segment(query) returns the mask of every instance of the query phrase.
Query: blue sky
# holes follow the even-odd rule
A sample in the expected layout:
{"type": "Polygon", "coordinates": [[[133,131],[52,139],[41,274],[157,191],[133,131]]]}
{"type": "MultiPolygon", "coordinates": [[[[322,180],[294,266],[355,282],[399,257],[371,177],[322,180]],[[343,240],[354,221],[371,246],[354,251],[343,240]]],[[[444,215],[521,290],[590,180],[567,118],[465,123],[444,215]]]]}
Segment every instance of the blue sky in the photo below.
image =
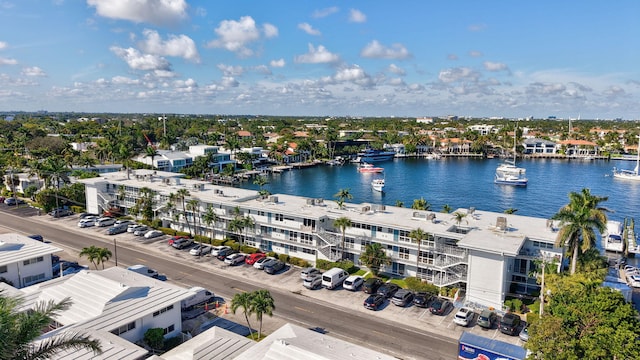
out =
{"type": "Polygon", "coordinates": [[[161,113],[244,114],[308,116],[434,116],[452,114],[463,116],[545,117],[551,115],[563,117],[639,119],[640,111],[640,0],[607,1],[368,1],[240,0],[235,1],[179,0],[0,0],[0,111],[156,112],[161,113]]]}

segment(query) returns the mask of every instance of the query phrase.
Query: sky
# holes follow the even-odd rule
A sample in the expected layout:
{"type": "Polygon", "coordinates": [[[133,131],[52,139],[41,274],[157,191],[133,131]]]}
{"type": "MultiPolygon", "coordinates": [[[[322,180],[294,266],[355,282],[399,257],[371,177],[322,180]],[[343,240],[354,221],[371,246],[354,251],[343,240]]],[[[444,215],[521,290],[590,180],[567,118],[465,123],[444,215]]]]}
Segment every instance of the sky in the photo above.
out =
{"type": "Polygon", "coordinates": [[[62,111],[91,112],[311,116],[379,116],[412,117],[452,115],[482,117],[546,117],[594,119],[640,119],[640,0],[595,1],[421,0],[380,1],[238,0],[231,1],[191,0],[0,0],[0,111],[62,111]]]}

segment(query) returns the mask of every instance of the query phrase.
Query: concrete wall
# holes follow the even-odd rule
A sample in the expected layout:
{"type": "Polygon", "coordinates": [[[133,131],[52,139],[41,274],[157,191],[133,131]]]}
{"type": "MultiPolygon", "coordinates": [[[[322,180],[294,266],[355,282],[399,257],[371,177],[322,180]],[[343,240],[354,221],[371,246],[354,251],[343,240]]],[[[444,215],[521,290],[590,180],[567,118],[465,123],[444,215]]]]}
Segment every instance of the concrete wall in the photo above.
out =
{"type": "Polygon", "coordinates": [[[468,257],[467,288],[466,297],[468,301],[479,303],[501,309],[506,289],[505,283],[506,265],[504,256],[498,254],[488,253],[471,250],[468,257]]]}

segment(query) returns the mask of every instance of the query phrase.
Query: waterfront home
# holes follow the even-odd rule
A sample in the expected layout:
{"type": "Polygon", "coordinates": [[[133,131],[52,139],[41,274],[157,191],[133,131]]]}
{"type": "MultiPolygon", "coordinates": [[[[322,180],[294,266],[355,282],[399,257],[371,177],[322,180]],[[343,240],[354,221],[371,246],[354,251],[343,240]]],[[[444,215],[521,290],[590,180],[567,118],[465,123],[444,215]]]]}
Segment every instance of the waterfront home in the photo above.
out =
{"type": "Polygon", "coordinates": [[[556,143],[552,141],[538,138],[533,138],[529,139],[525,139],[523,143],[524,151],[523,149],[523,154],[534,155],[547,155],[556,153],[556,143]]]}
{"type": "Polygon", "coordinates": [[[454,287],[464,290],[469,301],[499,308],[507,295],[519,293],[533,293],[539,289],[535,277],[531,276],[535,260],[549,255],[562,262],[562,249],[553,246],[558,232],[547,219],[491,212],[473,209],[457,209],[461,222],[457,221],[449,214],[376,204],[337,203],[333,201],[282,194],[262,196],[257,191],[216,185],[201,181],[184,179],[182,174],[136,169],[128,179],[125,173],[104,174],[100,177],[78,180],[86,186],[86,208],[88,212],[99,213],[115,203],[125,213],[138,204],[142,187],[152,191],[152,206],[156,218],[162,220],[163,226],[215,238],[232,238],[266,252],[272,251],[314,262],[319,259],[335,261],[344,258],[358,264],[360,256],[368,244],[377,243],[382,245],[392,261],[381,270],[394,277],[416,276],[440,287],[454,287]],[[198,200],[198,209],[182,209],[180,204],[168,208],[169,197],[182,189],[189,191],[188,199],[198,200]],[[251,217],[254,223],[239,233],[232,224],[240,217],[251,217]],[[210,207],[219,220],[209,225],[201,219],[210,207]],[[427,235],[420,243],[409,235],[416,229],[422,229],[427,235]],[[333,223],[343,216],[351,220],[351,226],[343,229],[333,223]],[[118,196],[121,186],[125,193],[123,198],[118,196]]]}
{"type": "Polygon", "coordinates": [[[569,157],[585,157],[599,155],[599,148],[597,144],[593,142],[585,140],[569,139],[567,140],[563,140],[558,142],[558,147],[564,150],[565,155],[569,157]]]}

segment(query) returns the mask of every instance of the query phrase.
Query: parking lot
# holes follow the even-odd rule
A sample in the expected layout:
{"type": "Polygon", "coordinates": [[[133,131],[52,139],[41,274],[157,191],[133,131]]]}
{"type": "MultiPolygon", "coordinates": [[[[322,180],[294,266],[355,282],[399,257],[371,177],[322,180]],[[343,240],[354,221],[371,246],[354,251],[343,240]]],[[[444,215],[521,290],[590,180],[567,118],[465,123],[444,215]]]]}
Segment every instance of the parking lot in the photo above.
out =
{"type": "MultiPolygon", "coordinates": [[[[456,339],[460,336],[463,331],[468,331],[482,336],[522,345],[522,341],[516,336],[510,336],[503,334],[495,327],[489,330],[476,325],[478,314],[476,313],[468,328],[457,325],[453,321],[457,308],[452,307],[442,316],[432,314],[428,308],[422,308],[411,305],[404,307],[400,307],[393,304],[388,300],[376,311],[365,309],[362,302],[369,296],[361,291],[353,291],[345,290],[340,287],[333,290],[323,289],[311,290],[303,287],[300,275],[301,269],[287,264],[284,269],[272,275],[246,264],[230,266],[210,255],[196,256],[190,254],[189,250],[198,244],[193,244],[181,250],[175,249],[167,243],[171,236],[164,235],[149,239],[126,232],[115,235],[107,235],[107,227],[91,227],[79,228],[77,224],[79,220],[77,215],[59,218],[44,215],[36,217],[40,220],[69,228],[88,235],[108,239],[117,239],[118,244],[134,247],[138,247],[161,255],[183,260],[211,270],[212,273],[221,272],[234,277],[248,279],[259,284],[263,284],[284,290],[319,301],[332,304],[365,316],[374,316],[409,327],[415,327],[456,339]]],[[[171,274],[160,274],[166,276],[171,282],[171,274]]]]}

